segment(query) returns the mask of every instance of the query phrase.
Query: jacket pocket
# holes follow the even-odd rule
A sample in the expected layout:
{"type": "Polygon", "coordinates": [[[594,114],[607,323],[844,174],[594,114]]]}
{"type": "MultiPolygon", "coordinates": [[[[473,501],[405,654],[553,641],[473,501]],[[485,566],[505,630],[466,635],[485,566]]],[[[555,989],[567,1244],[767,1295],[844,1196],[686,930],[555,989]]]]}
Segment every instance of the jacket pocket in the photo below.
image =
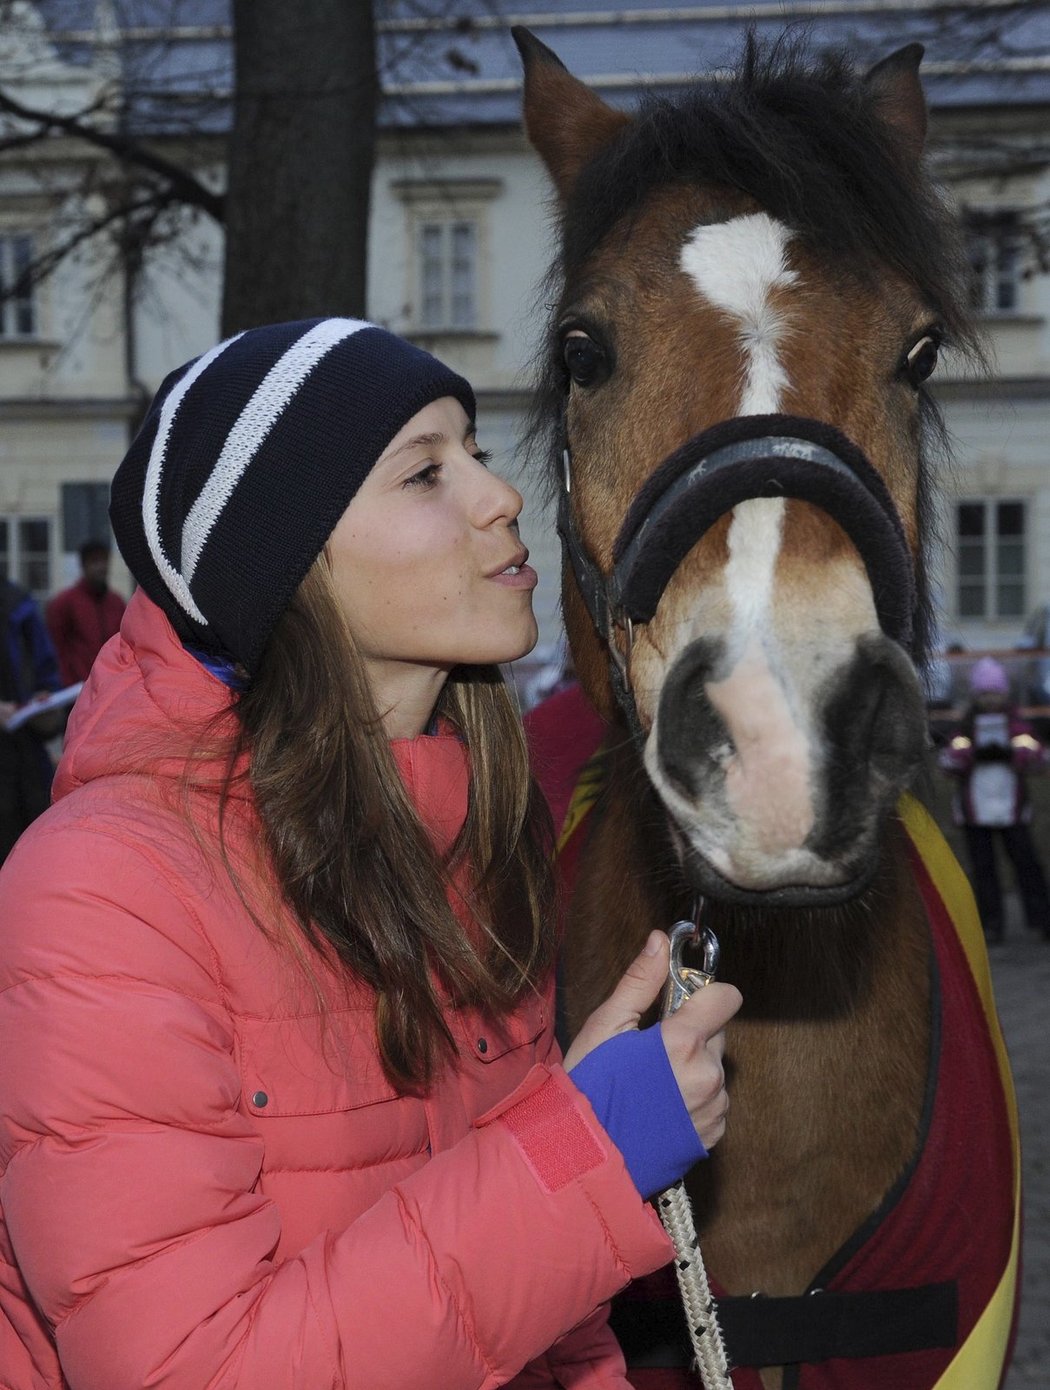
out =
{"type": "Polygon", "coordinates": [[[513,1014],[500,1018],[493,1018],[472,1009],[463,1010],[457,1016],[457,1026],[464,1050],[488,1066],[526,1047],[530,1049],[529,1062],[536,1050],[545,1056],[547,1049],[547,1037],[550,1014],[547,1002],[543,997],[530,994],[518,1005],[513,1014]]]}
{"type": "Polygon", "coordinates": [[[372,1009],[330,1011],[326,1016],[270,1020],[239,1019],[239,1043],[243,1109],[263,1144],[258,1190],[275,1201],[281,1214],[280,1257],[302,1249],[324,1229],[339,1230],[356,1220],[391,1184],[419,1168],[426,1160],[430,1140],[425,1103],[417,1096],[401,1094],[384,1076],[377,1054],[372,1009]]]}
{"type": "Polygon", "coordinates": [[[379,1059],[371,1008],[334,1010],[322,1017],[315,1015],[276,1019],[239,1019],[238,1026],[243,1093],[247,1111],[264,1119],[326,1114],[354,1110],[399,1098],[399,1093],[384,1075],[379,1059]]]}

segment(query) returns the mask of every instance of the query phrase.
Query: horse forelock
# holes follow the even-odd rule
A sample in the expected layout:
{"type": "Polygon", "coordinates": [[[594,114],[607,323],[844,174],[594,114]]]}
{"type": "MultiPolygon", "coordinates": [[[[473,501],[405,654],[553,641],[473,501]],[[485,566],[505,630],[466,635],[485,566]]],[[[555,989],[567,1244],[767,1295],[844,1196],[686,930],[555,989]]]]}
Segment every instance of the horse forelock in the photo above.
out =
{"type": "Polygon", "coordinates": [[[715,184],[742,192],[817,251],[860,267],[888,265],[914,284],[952,335],[965,345],[972,337],[964,290],[966,268],[952,223],[934,190],[918,173],[879,113],[878,100],[844,53],[833,53],[813,62],[800,42],[783,41],[765,48],[752,43],[740,71],[724,81],[704,80],[676,96],[648,95],[630,125],[583,169],[563,216],[563,271],[571,283],[612,227],[650,199],[654,190],[666,184],[715,184]]]}

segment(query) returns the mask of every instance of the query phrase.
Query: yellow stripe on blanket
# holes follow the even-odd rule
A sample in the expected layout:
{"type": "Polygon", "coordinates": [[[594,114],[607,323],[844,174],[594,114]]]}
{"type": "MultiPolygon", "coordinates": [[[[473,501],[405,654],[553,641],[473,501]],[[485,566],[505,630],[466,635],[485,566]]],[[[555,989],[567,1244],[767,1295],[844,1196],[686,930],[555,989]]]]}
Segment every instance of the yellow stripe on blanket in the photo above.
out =
{"type": "Polygon", "coordinates": [[[1005,1270],[989,1302],[956,1355],[937,1382],[933,1390],[996,1390],[1001,1378],[1008,1347],[1016,1294],[1020,1248],[1021,1184],[1020,1135],[1015,1094],[1005,1045],[998,1019],[984,938],[971,887],[955,856],[928,811],[915,798],[905,794],[898,806],[899,814],[955,926],[983,1005],[997,1060],[1009,1119],[1014,1173],[1014,1221],[1010,1254],[1005,1270]]]}

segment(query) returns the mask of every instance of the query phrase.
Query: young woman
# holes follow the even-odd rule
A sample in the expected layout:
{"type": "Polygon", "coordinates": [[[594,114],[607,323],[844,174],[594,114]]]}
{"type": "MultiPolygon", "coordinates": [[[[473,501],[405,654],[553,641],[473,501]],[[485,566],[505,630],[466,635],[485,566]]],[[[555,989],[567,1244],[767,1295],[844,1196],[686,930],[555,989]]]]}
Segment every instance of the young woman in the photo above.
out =
{"type": "Polygon", "coordinates": [[[94,668],[72,719],[52,807],[20,842],[0,878],[0,1385],[6,1390],[172,1390],[626,1386],[601,1305],[631,1278],[665,1263],[671,1250],[644,1198],[679,1176],[721,1136],[725,1113],[721,1029],[740,1001],[731,986],[709,986],[658,1028],[636,1028],[667,973],[667,944],[659,932],[560,1063],[551,1023],[552,914],[546,839],[517,724],[494,664],[525,654],[536,638],[518,492],[489,472],[475,440],[470,386],[427,354],[370,324],[334,318],[249,330],[168,377],[114,481],[111,512],[116,539],[140,587],[94,668]]]}

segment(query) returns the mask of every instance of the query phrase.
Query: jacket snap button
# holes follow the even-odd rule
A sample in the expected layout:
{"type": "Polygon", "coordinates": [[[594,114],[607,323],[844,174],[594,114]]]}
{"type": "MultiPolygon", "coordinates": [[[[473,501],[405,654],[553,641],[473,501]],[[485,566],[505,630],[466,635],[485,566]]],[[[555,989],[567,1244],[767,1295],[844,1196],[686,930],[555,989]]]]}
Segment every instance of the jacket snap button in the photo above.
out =
{"type": "Polygon", "coordinates": [[[488,1044],[485,1038],[478,1039],[477,1045],[478,1051],[483,1054],[487,1052],[488,1048],[488,1044]]]}
{"type": "Polygon", "coordinates": [[[251,1102],[256,1108],[264,1108],[268,1103],[268,1096],[266,1092],[259,1090],[252,1095],[251,1102]]]}

